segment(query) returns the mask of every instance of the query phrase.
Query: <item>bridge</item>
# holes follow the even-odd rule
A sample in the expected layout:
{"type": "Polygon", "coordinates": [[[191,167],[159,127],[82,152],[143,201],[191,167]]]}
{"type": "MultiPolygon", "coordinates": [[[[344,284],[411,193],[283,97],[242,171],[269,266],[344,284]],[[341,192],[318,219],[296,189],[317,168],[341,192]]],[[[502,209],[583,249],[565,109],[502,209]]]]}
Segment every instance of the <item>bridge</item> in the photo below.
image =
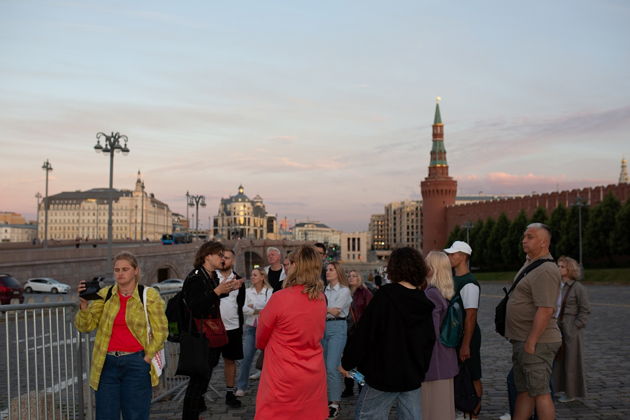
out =
{"type": "MultiPolygon", "coordinates": [[[[79,281],[107,273],[107,246],[74,248],[70,247],[7,249],[0,250],[0,272],[10,274],[21,282],[34,277],[51,277],[75,287],[79,281]]],[[[153,243],[133,243],[128,245],[117,243],[113,253],[129,251],[138,257],[142,276],[142,283],[149,284],[169,278],[184,278],[192,268],[194,256],[201,242],[194,242],[190,244],[164,245],[153,243]]],[[[266,265],[266,249],[274,246],[285,254],[305,244],[313,244],[313,242],[284,240],[256,240],[240,239],[236,240],[222,241],[226,247],[235,250],[236,255],[235,270],[241,274],[249,273],[255,265],[266,265]]]]}

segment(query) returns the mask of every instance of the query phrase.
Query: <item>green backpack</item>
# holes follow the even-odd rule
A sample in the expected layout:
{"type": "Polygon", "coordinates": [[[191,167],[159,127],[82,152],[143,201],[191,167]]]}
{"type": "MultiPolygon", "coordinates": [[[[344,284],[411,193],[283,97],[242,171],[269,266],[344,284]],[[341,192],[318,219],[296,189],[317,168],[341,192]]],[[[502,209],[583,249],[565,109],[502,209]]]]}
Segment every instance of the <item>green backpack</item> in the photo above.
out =
{"type": "Polygon", "coordinates": [[[464,310],[461,296],[458,294],[453,296],[449,302],[446,314],[442,322],[440,329],[440,335],[439,337],[440,341],[444,346],[453,348],[458,347],[463,336],[464,310]]]}

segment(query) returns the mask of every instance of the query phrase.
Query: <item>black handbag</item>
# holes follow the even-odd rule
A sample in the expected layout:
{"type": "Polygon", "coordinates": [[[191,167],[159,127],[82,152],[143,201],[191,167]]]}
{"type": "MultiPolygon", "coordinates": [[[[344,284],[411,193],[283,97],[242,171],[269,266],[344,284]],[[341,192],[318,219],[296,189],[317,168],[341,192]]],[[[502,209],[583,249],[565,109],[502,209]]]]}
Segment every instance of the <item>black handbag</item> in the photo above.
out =
{"type": "Polygon", "coordinates": [[[176,375],[192,376],[206,373],[210,371],[209,358],[209,350],[207,338],[202,334],[187,332],[181,332],[180,339],[180,354],[176,371],[176,375]]]}
{"type": "Polygon", "coordinates": [[[454,386],[455,408],[466,414],[479,415],[481,398],[476,393],[471,375],[468,368],[465,364],[460,364],[460,369],[458,374],[454,379],[454,386]],[[479,408],[477,411],[476,409],[479,404],[479,408]]]}
{"type": "Polygon", "coordinates": [[[507,304],[511,293],[516,287],[520,280],[537,267],[546,262],[555,262],[551,259],[539,259],[530,264],[520,272],[518,276],[513,282],[509,290],[503,288],[505,295],[496,307],[495,310],[495,329],[501,336],[505,336],[505,332],[507,308],[507,304]]]}

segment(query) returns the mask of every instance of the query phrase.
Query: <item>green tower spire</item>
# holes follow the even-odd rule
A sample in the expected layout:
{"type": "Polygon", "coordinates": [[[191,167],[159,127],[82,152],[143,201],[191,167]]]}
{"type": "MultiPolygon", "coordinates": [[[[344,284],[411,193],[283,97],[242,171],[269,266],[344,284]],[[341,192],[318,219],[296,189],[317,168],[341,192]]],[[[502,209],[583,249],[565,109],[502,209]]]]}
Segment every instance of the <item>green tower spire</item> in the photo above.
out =
{"type": "Polygon", "coordinates": [[[436,101],[436,106],[435,111],[434,124],[442,124],[441,115],[440,113],[439,102],[441,98],[437,96],[436,101]]]}

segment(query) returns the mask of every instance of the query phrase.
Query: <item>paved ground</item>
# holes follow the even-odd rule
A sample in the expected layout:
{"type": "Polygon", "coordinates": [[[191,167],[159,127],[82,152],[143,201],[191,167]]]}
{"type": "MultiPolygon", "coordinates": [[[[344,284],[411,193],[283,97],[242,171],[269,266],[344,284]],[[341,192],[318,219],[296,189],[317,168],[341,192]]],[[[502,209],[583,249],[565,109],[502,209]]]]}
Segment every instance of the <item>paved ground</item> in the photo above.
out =
{"type": "MultiPolygon", "coordinates": [[[[630,419],[630,330],[626,322],[630,319],[630,286],[589,286],[588,291],[594,308],[585,333],[586,372],[589,395],[585,400],[557,405],[557,419],[630,419]]],[[[505,377],[510,367],[510,345],[493,330],[494,307],[499,301],[501,285],[494,283],[484,283],[482,287],[481,307],[479,320],[482,333],[482,353],[484,396],[481,419],[496,419],[507,411],[507,402],[505,377]]],[[[253,419],[255,410],[255,396],[257,381],[253,382],[254,388],[249,395],[242,398],[243,407],[239,409],[228,409],[224,402],[223,367],[219,365],[210,383],[221,392],[222,396],[218,397],[210,391],[206,395],[209,410],[201,416],[203,420],[253,419]]],[[[151,418],[156,420],[179,419],[181,412],[181,401],[164,401],[153,405],[151,418]]],[[[342,414],[339,419],[353,419],[355,397],[342,401],[342,414]]]]}

